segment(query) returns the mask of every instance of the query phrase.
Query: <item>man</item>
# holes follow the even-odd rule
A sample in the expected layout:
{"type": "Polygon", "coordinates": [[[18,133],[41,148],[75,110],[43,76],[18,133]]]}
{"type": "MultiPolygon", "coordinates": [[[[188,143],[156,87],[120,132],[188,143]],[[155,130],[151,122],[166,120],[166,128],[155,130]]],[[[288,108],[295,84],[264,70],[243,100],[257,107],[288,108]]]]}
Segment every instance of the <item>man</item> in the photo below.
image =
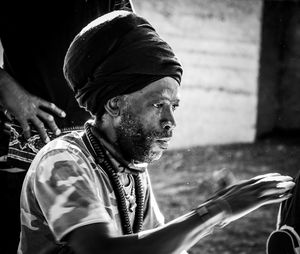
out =
{"type": "Polygon", "coordinates": [[[3,48],[3,69],[0,65],[0,196],[1,204],[5,204],[5,208],[1,209],[0,216],[10,222],[10,228],[1,227],[0,254],[16,253],[19,240],[20,229],[19,214],[19,199],[23,179],[34,155],[43,145],[56,136],[74,129],[82,129],[85,121],[91,117],[89,113],[79,107],[64,77],[62,69],[65,53],[75,35],[92,20],[112,10],[121,9],[132,10],[130,0],[108,0],[36,1],[1,1],[0,6],[1,11],[0,20],[0,38],[3,48]]]}
{"type": "Polygon", "coordinates": [[[86,123],[84,132],[75,132],[56,139],[47,144],[36,156],[25,178],[21,198],[21,210],[22,230],[18,254],[35,253],[131,253],[149,253],[153,254],[182,253],[187,250],[216,226],[223,226],[265,204],[283,201],[289,197],[288,192],[294,185],[290,177],[277,174],[270,174],[254,178],[223,190],[206,202],[187,214],[175,220],[165,224],[154,197],[147,171],[147,164],[158,159],[168,147],[175,126],[174,111],[179,106],[179,88],[182,72],[182,68],[169,45],[159,37],[152,26],[143,18],[127,11],[115,11],[93,21],[78,34],[69,48],[65,59],[64,72],[79,104],[95,116],[95,121],[86,123]]]}

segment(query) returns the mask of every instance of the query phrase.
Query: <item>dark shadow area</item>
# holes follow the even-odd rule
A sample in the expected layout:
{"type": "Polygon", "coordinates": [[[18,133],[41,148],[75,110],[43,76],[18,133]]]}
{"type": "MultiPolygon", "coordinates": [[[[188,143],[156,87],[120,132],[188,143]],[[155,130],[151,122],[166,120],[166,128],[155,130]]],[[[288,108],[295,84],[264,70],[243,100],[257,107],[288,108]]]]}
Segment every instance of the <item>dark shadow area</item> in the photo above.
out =
{"type": "Polygon", "coordinates": [[[288,130],[282,129],[276,129],[272,131],[272,132],[261,135],[257,140],[258,144],[259,142],[263,142],[267,140],[273,142],[278,142],[283,143],[287,145],[299,145],[300,147],[300,129],[292,129],[288,130]]]}

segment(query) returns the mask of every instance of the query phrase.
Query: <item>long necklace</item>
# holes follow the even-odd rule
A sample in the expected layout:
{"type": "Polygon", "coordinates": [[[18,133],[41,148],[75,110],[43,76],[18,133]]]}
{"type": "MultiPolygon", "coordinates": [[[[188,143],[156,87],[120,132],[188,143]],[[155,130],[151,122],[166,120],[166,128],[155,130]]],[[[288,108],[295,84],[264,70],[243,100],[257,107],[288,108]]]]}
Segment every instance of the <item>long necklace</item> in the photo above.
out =
{"type": "Polygon", "coordinates": [[[132,227],[131,224],[129,214],[126,203],[126,199],[123,186],[121,183],[118,175],[112,164],[104,151],[102,146],[98,140],[94,136],[91,131],[89,123],[86,123],[85,126],[86,135],[95,153],[95,159],[107,174],[111,182],[116,196],[118,208],[119,208],[122,227],[124,235],[125,234],[139,233],[142,229],[144,216],[143,214],[144,202],[144,198],[143,187],[141,177],[139,174],[133,176],[135,184],[136,206],[136,210],[134,222],[132,227]]]}
{"type": "Polygon", "coordinates": [[[126,187],[124,184],[123,185],[121,180],[121,183],[123,187],[124,192],[126,200],[128,201],[128,210],[132,213],[136,207],[137,205],[136,206],[135,189],[135,185],[134,180],[131,175],[128,175],[129,184],[126,187]]]}

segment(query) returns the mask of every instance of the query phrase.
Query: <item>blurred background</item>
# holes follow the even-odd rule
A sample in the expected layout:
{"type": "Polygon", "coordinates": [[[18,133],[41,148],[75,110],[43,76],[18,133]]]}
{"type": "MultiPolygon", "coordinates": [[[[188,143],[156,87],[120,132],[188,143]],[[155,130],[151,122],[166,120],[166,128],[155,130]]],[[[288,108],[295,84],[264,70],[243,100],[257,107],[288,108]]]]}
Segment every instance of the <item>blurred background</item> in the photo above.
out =
{"type": "MultiPolygon", "coordinates": [[[[238,180],[252,177],[259,174],[274,172],[295,176],[299,172],[300,154],[300,84],[300,9],[299,0],[133,0],[136,12],[145,17],[152,23],[160,35],[173,47],[184,67],[181,94],[181,107],[176,110],[177,126],[171,146],[161,160],[151,166],[150,170],[154,191],[167,221],[187,212],[208,198],[217,190],[238,180]]],[[[216,229],[214,233],[201,240],[189,253],[194,254],[236,254],[265,253],[265,246],[268,235],[275,229],[278,204],[263,207],[222,229],[216,229]]],[[[0,66],[2,63],[2,51],[0,46],[0,66]]]]}

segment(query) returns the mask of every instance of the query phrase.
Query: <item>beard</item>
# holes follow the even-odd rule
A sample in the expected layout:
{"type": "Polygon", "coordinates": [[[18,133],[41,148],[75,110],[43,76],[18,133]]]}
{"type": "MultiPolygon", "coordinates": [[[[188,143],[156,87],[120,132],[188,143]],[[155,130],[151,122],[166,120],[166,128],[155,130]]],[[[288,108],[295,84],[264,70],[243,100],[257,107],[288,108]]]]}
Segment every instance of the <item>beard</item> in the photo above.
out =
{"type": "Polygon", "coordinates": [[[120,124],[116,130],[116,144],[119,148],[124,158],[129,161],[133,160],[137,162],[145,163],[150,163],[160,158],[162,154],[162,150],[157,150],[153,149],[157,139],[172,136],[172,132],[161,130],[163,131],[151,130],[152,129],[147,130],[140,119],[129,112],[128,107],[127,110],[122,113],[121,118],[120,124]]]}

